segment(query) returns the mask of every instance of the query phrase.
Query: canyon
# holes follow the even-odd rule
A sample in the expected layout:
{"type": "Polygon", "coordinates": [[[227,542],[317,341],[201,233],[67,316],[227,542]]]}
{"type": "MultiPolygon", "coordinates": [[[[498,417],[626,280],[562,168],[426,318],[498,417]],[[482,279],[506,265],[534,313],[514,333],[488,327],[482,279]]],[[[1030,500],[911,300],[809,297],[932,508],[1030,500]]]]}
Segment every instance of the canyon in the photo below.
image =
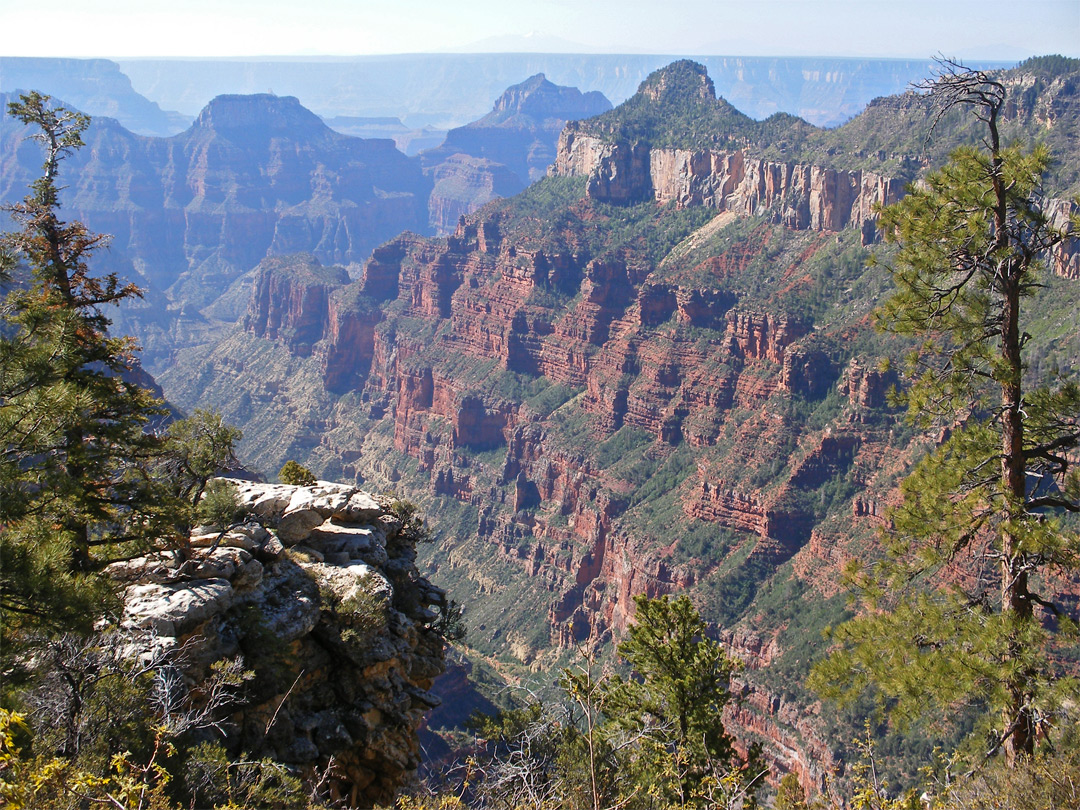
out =
{"type": "MultiPolygon", "coordinates": [[[[253,298],[243,328],[207,352],[182,357],[161,379],[178,402],[212,401],[257,437],[245,447],[254,465],[268,471],[293,455],[327,473],[420,497],[439,525],[440,537],[424,558],[434,580],[464,602],[474,653],[516,665],[522,677],[551,671],[582,646],[608,650],[633,618],[632,596],[689,593],[745,666],[726,719],[742,746],[760,743],[778,772],[794,771],[807,788],[819,789],[850,757],[818,703],[797,685],[825,646],[820,631],[845,617],[843,566],[872,552],[898,479],[927,446],[890,405],[886,393],[898,380],[879,360],[905,351],[902,341],[873,330],[871,312],[887,289],[887,273],[865,263],[876,243],[876,206],[898,200],[906,180],[889,172],[933,157],[883,155],[877,165],[838,166],[836,156],[813,163],[817,147],[807,138],[788,160],[757,144],[756,125],[725,110],[741,148],[647,144],[625,136],[603,116],[565,128],[549,175],[521,194],[463,217],[453,232],[436,240],[407,233],[376,249],[359,274],[333,283],[299,257],[257,270],[255,289],[275,288],[274,297],[253,298]]],[[[710,113],[717,102],[705,72],[679,62],[644,83],[634,104],[710,113]]],[[[1070,318],[1072,244],[1055,263],[1053,321],[1070,318]]],[[[908,99],[868,110],[926,120],[926,107],[908,99]]],[[[1076,334],[1049,349],[1064,358],[1076,334]]]]}
{"type": "MultiPolygon", "coordinates": [[[[63,191],[65,209],[93,230],[110,235],[109,250],[99,254],[98,265],[136,282],[145,293],[141,303],[120,309],[113,318],[116,330],[139,338],[145,364],[154,371],[166,366],[174,349],[211,341],[236,321],[243,309],[250,279],[243,276],[265,258],[307,251],[324,263],[360,266],[377,246],[404,231],[424,233],[454,229],[459,218],[495,198],[519,192],[552,161],[559,133],[568,118],[610,109],[610,104],[597,93],[583,95],[573,88],[557,87],[539,76],[505,91],[487,117],[450,133],[445,144],[418,157],[405,157],[390,138],[357,138],[334,132],[295,98],[265,94],[214,98],[186,130],[172,138],[137,136],[110,118],[97,118],[86,135],[87,147],[70,156],[68,170],[78,181],[63,191]],[[230,303],[218,301],[236,283],[230,303]]],[[[37,156],[23,129],[7,116],[0,124],[4,171],[0,183],[0,201],[18,200],[37,172],[37,156]]],[[[99,83],[124,87],[125,78],[102,59],[92,65],[99,83]]],[[[137,106],[117,92],[118,111],[137,106]]],[[[97,110],[93,98],[79,97],[97,110]]]]}
{"type": "MultiPolygon", "coordinates": [[[[417,164],[396,150],[391,140],[363,140],[336,134],[294,98],[260,95],[219,97],[209,104],[185,133],[169,139],[136,136],[111,119],[96,119],[85,135],[86,147],[68,157],[65,169],[72,181],[63,192],[65,212],[95,231],[110,234],[109,249],[98,253],[97,264],[102,271],[114,271],[144,289],[142,304],[118,310],[113,317],[116,330],[139,337],[148,369],[166,361],[174,347],[205,341],[219,325],[199,312],[267,255],[308,250],[327,262],[347,263],[364,261],[374,247],[405,229],[425,230],[430,185],[417,164]]],[[[4,169],[0,183],[0,200],[19,200],[39,169],[36,147],[12,118],[5,116],[0,126],[4,169]]]]}
{"type": "MultiPolygon", "coordinates": [[[[176,167],[191,153],[230,148],[230,128],[301,127],[344,156],[333,173],[319,159],[303,178],[270,172],[265,190],[258,161],[220,186],[211,172],[191,174],[190,225],[158,249],[192,246],[197,265],[160,281],[190,297],[191,320],[219,318],[216,326],[170,327],[158,376],[168,398],[182,408],[212,405],[245,431],[241,454],[252,468],[268,475],[294,458],[329,478],[422,501],[439,535],[420,555],[430,580],[465,604],[469,650],[522,679],[542,679],[585,647],[608,652],[633,618],[633,596],[687,593],[743,665],[726,717],[741,746],[761,743],[768,761],[816,789],[851,760],[834,716],[800,685],[811,663],[827,647],[820,631],[845,617],[843,564],[880,553],[877,535],[905,471],[935,441],[908,426],[887,395],[898,379],[880,360],[901,358],[908,344],[874,328],[874,310],[889,290],[887,268],[866,263],[877,246],[877,206],[897,200],[908,182],[942,159],[947,147],[920,137],[934,117],[928,102],[914,93],[877,101],[845,126],[825,132],[784,114],[757,123],[721,100],[703,67],[680,61],[649,76],[626,104],[561,130],[551,171],[519,194],[472,211],[448,194],[433,208],[421,189],[445,179],[495,194],[499,175],[490,156],[455,152],[425,176],[415,162],[401,170],[414,186],[368,181],[363,156],[392,146],[341,141],[293,100],[267,96],[219,99],[202,113],[186,146],[165,150],[176,167]],[[421,224],[437,215],[442,236],[388,233],[397,214],[421,224]],[[358,175],[371,195],[344,203],[334,178],[358,175]],[[369,211],[362,237],[343,224],[359,207],[369,211]],[[198,235],[229,231],[221,246],[198,235]]],[[[1003,126],[1065,145],[1047,185],[1059,201],[1077,190],[1077,67],[1055,73],[1036,64],[1006,74],[1013,99],[1003,126]]],[[[1038,367],[1074,370],[1080,350],[1075,240],[1052,258],[1031,327],[1038,367]]],[[[278,167],[299,153],[270,137],[259,157],[278,167]]],[[[121,247],[141,231],[105,214],[93,227],[116,232],[121,247]]],[[[112,153],[91,147],[86,171],[112,153]]],[[[961,142],[972,133],[957,124],[951,134],[961,142]]],[[[104,179],[76,185],[74,199],[104,179]]],[[[131,153],[151,148],[131,135],[131,153]]]]}

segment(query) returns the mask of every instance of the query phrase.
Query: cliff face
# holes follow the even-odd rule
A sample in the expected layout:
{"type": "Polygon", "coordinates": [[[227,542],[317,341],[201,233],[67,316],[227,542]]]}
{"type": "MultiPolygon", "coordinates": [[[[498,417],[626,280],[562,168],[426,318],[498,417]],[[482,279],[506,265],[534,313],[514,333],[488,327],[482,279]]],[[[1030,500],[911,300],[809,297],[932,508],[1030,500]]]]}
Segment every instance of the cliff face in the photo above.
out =
{"type": "Polygon", "coordinates": [[[353,487],[323,483],[310,488],[235,482],[249,521],[218,540],[217,531],[192,536],[190,558],[181,564],[170,555],[154,554],[110,566],[107,573],[126,584],[124,623],[130,630],[147,632],[144,643],[168,654],[195,696],[217,662],[239,657],[256,674],[221,726],[229,753],[273,758],[293,774],[309,779],[325,774],[322,793],[353,808],[392,803],[400,788],[414,777],[421,758],[417,733],[423,716],[441,701],[429,690],[444,668],[443,639],[431,628],[445,602],[445,593],[417,574],[414,547],[399,522],[371,497],[353,487]]]}
{"type": "MultiPolygon", "coordinates": [[[[661,463],[689,448],[701,458],[676,478],[681,515],[696,524],[720,527],[746,536],[751,560],[776,565],[793,556],[809,540],[815,517],[796,497],[847,471],[863,439],[854,431],[808,435],[791,461],[781,454],[791,425],[768,414],[778,398],[821,398],[840,374],[806,319],[747,308],[736,293],[659,276],[654,281],[626,261],[516,248],[491,220],[480,220],[441,242],[406,235],[378,250],[359,279],[329,292],[296,274],[278,293],[280,315],[266,316],[261,292],[276,275],[267,269],[257,282],[246,329],[257,338],[299,330],[286,316],[313,302],[301,321],[322,322],[321,332],[307,334],[325,389],[338,393],[362,392],[364,418],[387,424],[381,461],[375,462],[368,438],[346,453],[347,469],[393,481],[398,458],[411,458],[430,492],[477,508],[478,535],[515,573],[545,583],[551,642],[557,646],[610,637],[626,627],[635,593],[660,594],[692,586],[700,575],[667,559],[672,551],[634,527],[627,472],[562,439],[556,413],[576,413],[600,437],[625,434],[661,463]],[[541,378],[562,388],[563,409],[497,393],[483,382],[493,374],[541,378]],[[746,471],[779,459],[788,470],[766,494],[745,481],[746,471]],[[502,456],[497,464],[472,458],[490,451],[502,456]],[[570,304],[564,309],[552,292],[561,288],[570,304]],[[732,414],[746,415],[732,437],[732,414]],[[733,474],[725,468],[737,457],[744,467],[733,474]],[[393,315],[379,309],[379,301],[392,305],[393,315]]],[[[246,390],[248,376],[290,398],[258,365],[248,369],[230,364],[234,389],[246,390]]],[[[347,414],[326,412],[320,446],[336,447],[347,414]]],[[[855,408],[884,406],[869,382],[853,378],[855,408]]],[[[804,263],[829,242],[802,242],[792,256],[804,263]]],[[[767,244],[751,238],[743,261],[766,252],[767,244]]],[[[288,338],[275,341],[295,356],[305,356],[288,338]]]]}
{"type": "Polygon", "coordinates": [[[243,321],[244,328],[258,336],[273,340],[280,340],[299,356],[308,356],[314,344],[322,338],[328,315],[329,297],[332,291],[348,282],[348,275],[339,268],[324,268],[310,255],[264,259],[255,275],[254,286],[248,312],[243,321]]]}
{"type": "MultiPolygon", "coordinates": [[[[502,216],[469,220],[444,241],[406,235],[377,250],[358,280],[337,285],[301,263],[290,270],[266,266],[256,280],[245,330],[188,368],[179,367],[165,376],[170,392],[196,391],[245,427],[247,456],[266,470],[281,464],[279,447],[357,479],[423,494],[451,528],[432,551],[431,563],[440,581],[466,598],[472,646],[541,669],[581,644],[603,644],[618,638],[632,619],[634,595],[692,592],[712,621],[734,622],[739,613],[726,596],[742,582],[759,583],[788,560],[814,575],[815,588],[834,594],[842,564],[819,539],[839,530],[852,554],[876,524],[861,520],[846,487],[857,479],[868,502],[896,470],[881,471],[891,420],[884,403],[886,383],[869,358],[848,363],[850,336],[865,340],[868,300],[849,304],[842,319],[816,328],[812,316],[783,310],[784,290],[836,288],[836,267],[848,267],[842,284],[877,289],[863,264],[859,233],[824,234],[744,221],[724,211],[690,232],[672,261],[653,268],[628,252],[592,254],[567,241],[542,245],[510,236],[502,216]],[[813,428],[795,417],[798,407],[823,413],[813,428]],[[773,275],[764,298],[755,293],[765,271],[773,275]],[[277,293],[271,308],[261,292],[272,284],[277,293]]],[[[806,747],[814,713],[748,675],[731,723],[744,742],[763,741],[772,758],[816,783],[825,771],[812,764],[825,747],[806,747]]],[[[583,202],[582,219],[604,228],[591,200],[583,202]]],[[[733,650],[755,666],[760,649],[733,650]]]]}
{"type": "Polygon", "coordinates": [[[527,184],[507,166],[485,158],[456,152],[430,167],[429,173],[434,185],[428,201],[429,223],[438,234],[452,232],[462,217],[478,209],[493,199],[512,196],[524,189],[527,184]]]}
{"type": "Polygon", "coordinates": [[[588,177],[587,194],[598,201],[622,204],[649,199],[682,207],[702,206],[743,216],[764,215],[774,222],[796,230],[837,231],[850,226],[862,229],[865,243],[875,240],[875,207],[896,202],[902,194],[904,182],[866,171],[844,171],[803,164],[781,163],[752,158],[745,150],[733,151],[650,149],[621,142],[613,143],[567,128],[560,137],[557,157],[551,171],[554,176],[588,177]]]}

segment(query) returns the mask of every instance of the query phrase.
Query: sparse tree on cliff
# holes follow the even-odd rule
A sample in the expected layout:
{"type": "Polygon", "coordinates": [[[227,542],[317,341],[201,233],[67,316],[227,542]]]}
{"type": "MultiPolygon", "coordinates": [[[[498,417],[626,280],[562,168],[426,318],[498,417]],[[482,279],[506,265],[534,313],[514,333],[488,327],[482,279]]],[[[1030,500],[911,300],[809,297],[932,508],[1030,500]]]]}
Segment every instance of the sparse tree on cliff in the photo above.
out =
{"type": "Polygon", "coordinates": [[[317,483],[317,479],[311,470],[301,465],[294,460],[290,459],[285,462],[278,474],[278,479],[282,484],[302,486],[312,486],[317,483]]]}
{"type": "Polygon", "coordinates": [[[56,629],[87,626],[105,605],[106,594],[92,573],[112,557],[130,553],[133,542],[169,534],[175,517],[150,473],[149,460],[160,450],[161,440],[144,429],[152,418],[164,413],[160,402],[147,390],[128,380],[135,364],[131,339],[111,337],[102,307],[139,295],[137,288],[121,283],[115,275],[93,276],[87,260],[105,240],[78,222],[63,222],[59,216],[58,170],[65,156],[81,145],[88,118],[53,105],[48,96],[32,93],[9,105],[9,112],[31,128],[46,152],[43,172],[23,201],[8,208],[20,228],[0,237],[0,271],[5,291],[0,308],[0,537],[4,562],[0,575],[0,604],[6,641],[22,626],[56,629]]]}
{"type": "Polygon", "coordinates": [[[173,494],[192,509],[198,506],[211,479],[230,467],[234,468],[238,465],[234,448],[243,436],[239,429],[226,423],[218,411],[197,408],[190,417],[171,423],[165,435],[165,445],[159,469],[160,476],[168,482],[173,494]]]}
{"type": "Polygon", "coordinates": [[[1050,576],[1059,569],[1075,570],[1079,562],[1076,536],[1064,528],[1059,516],[1080,510],[1080,478],[1074,465],[1080,440],[1080,388],[1073,379],[1035,381],[1025,378],[1024,300],[1038,284],[1043,258],[1065,235],[1051,227],[1043,209],[1042,181],[1049,159],[1046,149],[1002,145],[998,126],[1007,91],[986,73],[946,63],[944,73],[929,88],[944,114],[959,109],[971,111],[986,127],[981,145],[957,149],[947,163],[880,216],[885,239],[898,247],[889,260],[896,291],[877,314],[882,327],[920,341],[905,362],[910,385],[904,393],[913,422],[944,431],[948,438],[918,465],[902,486],[903,498],[885,535],[889,555],[872,576],[859,574],[868,603],[865,615],[835,630],[839,650],[815,672],[814,683],[826,694],[854,693],[873,683],[907,718],[973,706],[990,706],[984,755],[1003,750],[1009,764],[1033,752],[1040,733],[1047,733],[1068,682],[1059,678],[1047,654],[1051,626],[1069,627],[1068,617],[1046,599],[1050,576]]]}

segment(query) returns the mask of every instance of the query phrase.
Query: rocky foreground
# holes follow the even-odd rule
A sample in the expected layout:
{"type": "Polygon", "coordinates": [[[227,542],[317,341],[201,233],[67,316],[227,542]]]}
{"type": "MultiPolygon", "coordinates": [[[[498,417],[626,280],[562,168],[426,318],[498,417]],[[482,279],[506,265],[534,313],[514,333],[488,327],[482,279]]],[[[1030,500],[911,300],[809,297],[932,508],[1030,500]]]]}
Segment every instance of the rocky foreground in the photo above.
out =
{"type": "Polygon", "coordinates": [[[444,667],[443,638],[433,627],[446,603],[446,594],[418,574],[411,528],[368,494],[349,486],[324,482],[309,487],[236,482],[245,520],[226,531],[195,530],[186,553],[156,553],[110,566],[109,574],[127,584],[123,622],[128,628],[147,630],[146,650],[169,651],[193,695],[200,695],[217,662],[243,657],[244,667],[254,673],[221,729],[229,753],[272,758],[299,776],[323,778],[330,796],[358,807],[390,802],[401,786],[413,778],[420,759],[417,729],[423,715],[441,701],[429,689],[444,667]]]}

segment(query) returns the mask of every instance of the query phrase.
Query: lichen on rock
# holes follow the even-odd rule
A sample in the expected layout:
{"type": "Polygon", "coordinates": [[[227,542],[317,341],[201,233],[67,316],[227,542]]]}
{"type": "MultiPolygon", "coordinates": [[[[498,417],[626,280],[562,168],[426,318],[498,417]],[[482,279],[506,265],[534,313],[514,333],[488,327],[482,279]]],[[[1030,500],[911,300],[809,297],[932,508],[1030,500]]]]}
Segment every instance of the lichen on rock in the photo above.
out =
{"type": "Polygon", "coordinates": [[[417,730],[425,713],[441,701],[430,691],[433,681],[445,668],[442,638],[432,626],[447,597],[417,572],[413,544],[399,535],[403,526],[371,496],[350,486],[323,482],[307,487],[232,481],[249,521],[223,533],[200,528],[191,538],[188,554],[158,552],[110,566],[107,573],[125,584],[123,625],[150,631],[147,644],[169,652],[195,695],[215,662],[240,656],[253,675],[242,701],[220,725],[229,754],[273,758],[297,776],[322,779],[327,798],[362,807],[391,802],[401,787],[413,779],[420,760],[417,730]]]}

